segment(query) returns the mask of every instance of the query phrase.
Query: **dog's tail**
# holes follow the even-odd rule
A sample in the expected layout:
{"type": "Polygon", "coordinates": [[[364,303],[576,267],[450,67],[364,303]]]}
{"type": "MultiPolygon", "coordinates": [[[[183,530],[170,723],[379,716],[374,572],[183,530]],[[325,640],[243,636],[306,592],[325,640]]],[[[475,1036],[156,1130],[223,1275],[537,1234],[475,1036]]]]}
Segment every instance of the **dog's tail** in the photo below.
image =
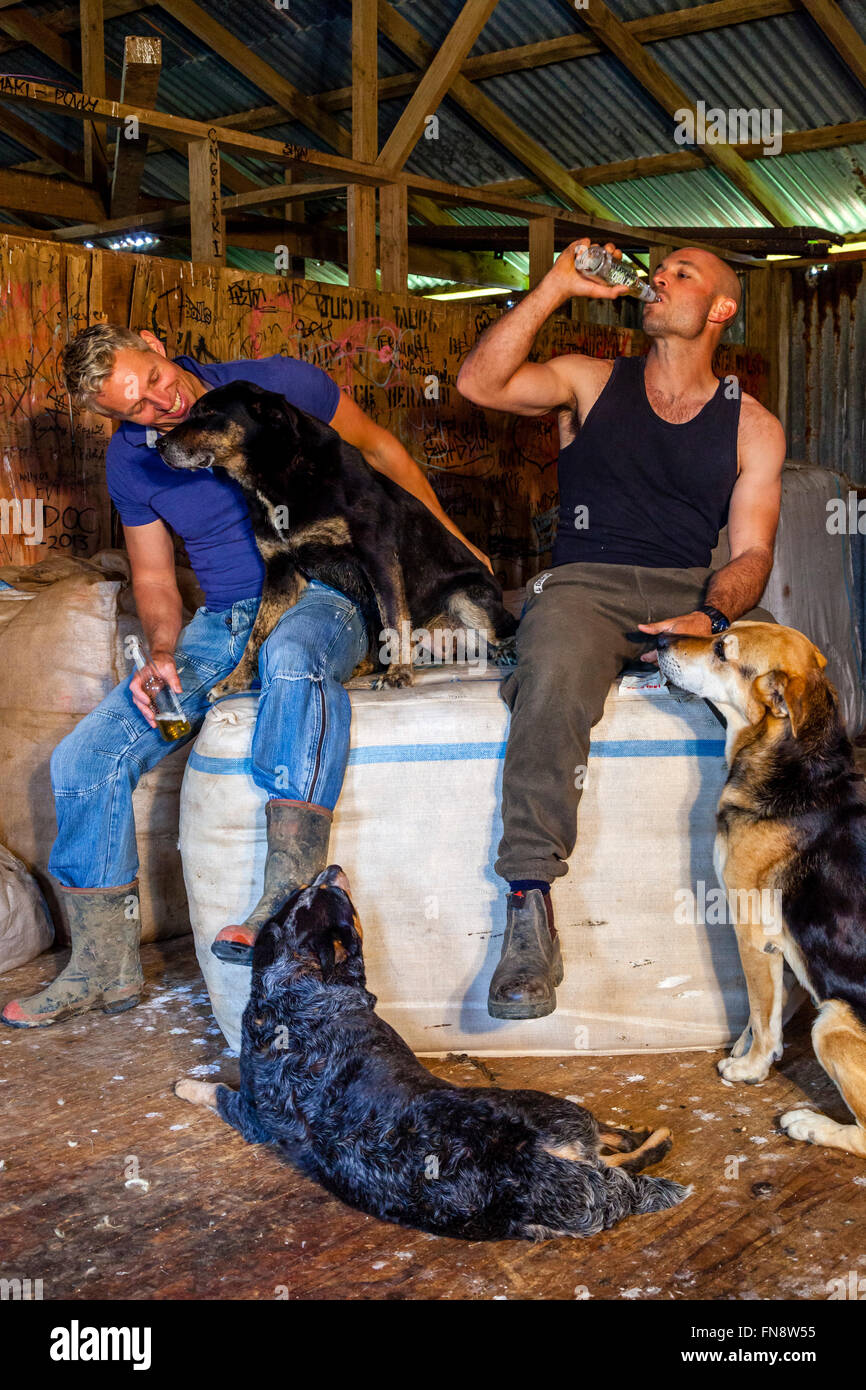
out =
{"type": "Polygon", "coordinates": [[[536,1186],[531,1211],[519,1234],[528,1239],[539,1240],[562,1236],[588,1236],[611,1227],[627,1216],[652,1213],[676,1206],[688,1197],[693,1189],[667,1178],[631,1174],[621,1168],[553,1158],[545,1180],[536,1186]]]}

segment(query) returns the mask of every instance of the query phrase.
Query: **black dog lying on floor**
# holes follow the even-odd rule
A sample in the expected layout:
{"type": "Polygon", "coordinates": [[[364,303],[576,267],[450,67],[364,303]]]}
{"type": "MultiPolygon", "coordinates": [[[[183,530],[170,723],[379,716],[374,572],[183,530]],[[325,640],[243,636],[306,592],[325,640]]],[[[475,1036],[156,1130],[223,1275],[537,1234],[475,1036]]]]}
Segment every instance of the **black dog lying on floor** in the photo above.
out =
{"type": "Polygon", "coordinates": [[[661,1210],[681,1202],[691,1190],[661,1177],[639,1175],[642,1168],[661,1159],[672,1145],[667,1130],[635,1132],[598,1123],[583,1107],[538,1091],[455,1086],[428,1073],[394,1030],[374,1013],[376,999],[366,989],[360,929],[341,869],[331,865],[309,885],[295,891],[261,930],[254,947],[251,995],[243,1017],[240,1090],[185,1078],[174,1089],[181,1098],[213,1108],[251,1143],[273,1143],[282,1155],[347,1203],[377,1217],[437,1234],[474,1240],[589,1235],[610,1227],[627,1215],[661,1210]]]}
{"type": "Polygon", "coordinates": [[[411,659],[406,650],[412,629],[461,628],[484,634],[495,649],[512,637],[518,624],[503,606],[500,587],[485,566],[415,497],[374,468],[332,428],[288,403],[283,396],[242,380],[210,391],[194,404],[187,419],[157,441],[163,461],[177,469],[222,468],[245,490],[255,537],[266,568],[263,595],[249,642],[236,669],[210,692],[211,699],[248,689],[257,672],[258,650],[284,612],[296,602],[308,577],[325,582],[371,610],[374,601],[384,633],[371,632],[371,652],[384,640],[391,646],[387,669],[378,684],[401,686],[413,683],[411,659]]]}

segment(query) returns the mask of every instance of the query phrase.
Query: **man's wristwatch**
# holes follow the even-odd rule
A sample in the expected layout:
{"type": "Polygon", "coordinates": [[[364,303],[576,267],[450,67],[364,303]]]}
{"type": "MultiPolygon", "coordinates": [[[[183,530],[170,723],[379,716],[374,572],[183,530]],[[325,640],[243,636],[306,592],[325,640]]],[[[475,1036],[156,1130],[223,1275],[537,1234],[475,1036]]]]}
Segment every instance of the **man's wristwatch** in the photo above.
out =
{"type": "Polygon", "coordinates": [[[716,634],[724,631],[731,626],[730,620],[719,610],[713,606],[705,603],[699,606],[696,611],[704,613],[710,618],[712,634],[716,634]]]}

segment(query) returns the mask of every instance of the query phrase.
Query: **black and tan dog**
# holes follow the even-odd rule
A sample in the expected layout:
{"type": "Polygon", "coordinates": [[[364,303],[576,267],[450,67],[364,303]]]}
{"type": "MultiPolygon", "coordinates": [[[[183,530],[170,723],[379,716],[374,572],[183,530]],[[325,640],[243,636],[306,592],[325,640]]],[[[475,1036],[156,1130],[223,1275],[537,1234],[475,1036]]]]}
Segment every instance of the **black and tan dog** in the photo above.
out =
{"type": "Polygon", "coordinates": [[[738,908],[736,931],[750,1002],[749,1026],[718,1070],[729,1081],[761,1082],[782,1052],[782,974],[785,960],[820,1010],[811,1034],[817,1057],[842,1094],[857,1123],[842,1125],[811,1109],[793,1109],[781,1117],[781,1127],[792,1137],[866,1156],[866,793],[840,719],[837,693],[824,674],[826,659],[804,635],[790,628],[755,622],[737,622],[724,634],[712,638],[666,635],[658,643],[660,671],[673,683],[718,705],[727,719],[726,757],[730,772],[718,806],[715,869],[738,908]]]}
{"type": "Polygon", "coordinates": [[[176,1084],[179,1097],[211,1108],[252,1143],[272,1143],[280,1154],[351,1206],[380,1218],[437,1234],[474,1240],[591,1235],[632,1214],[653,1212],[676,1205],[691,1191],[675,1182],[639,1171],[663,1157],[672,1144],[667,1130],[637,1132],[598,1123],[584,1107],[537,1091],[454,1086],[427,1071],[393,1029],[374,1013],[376,998],[366,990],[361,933],[342,870],[331,865],[309,885],[295,891],[262,929],[255,943],[250,998],[243,1017],[240,1090],[186,1078],[176,1084]]]}
{"type": "Polygon", "coordinates": [[[403,633],[460,627],[500,650],[516,632],[517,622],[503,606],[500,587],[487,569],[418,499],[367,463],[361,453],[329,426],[288,403],[285,398],[243,380],[212,390],[194,404],[187,419],[161,438],[157,446],[165,462],[178,469],[223,468],[246,493],[254,533],[266,570],[263,594],[250,639],[236,669],[210,692],[211,699],[248,689],[256,675],[259,648],[285,611],[296,603],[309,577],[325,582],[372,611],[375,606],[384,633],[371,630],[371,651],[377,651],[377,640],[390,644],[388,665],[378,684],[400,686],[413,683],[403,633]]]}

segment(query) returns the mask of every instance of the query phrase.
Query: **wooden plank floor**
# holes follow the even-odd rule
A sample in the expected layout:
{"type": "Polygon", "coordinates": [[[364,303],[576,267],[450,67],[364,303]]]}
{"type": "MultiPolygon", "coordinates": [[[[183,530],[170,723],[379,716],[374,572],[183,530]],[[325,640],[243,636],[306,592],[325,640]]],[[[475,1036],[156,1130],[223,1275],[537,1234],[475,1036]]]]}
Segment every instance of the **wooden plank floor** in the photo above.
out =
{"type": "MultiPolygon", "coordinates": [[[[599,1117],[632,1125],[668,1123],[676,1146],[659,1171],[696,1185],[691,1199],[672,1211],[628,1221],[612,1231],[583,1241],[463,1243],[392,1227],[348,1209],[260,1147],[250,1147],[213,1115],[176,1100],[172,1082],[188,1073],[234,1081],[237,1068],[212,1020],[189,938],[143,948],[148,993],[141,1007],[113,1019],[97,1013],[42,1032],[0,1030],[0,1227],[4,1236],[0,1277],[42,1278],[45,1299],[339,1298],[344,1299],[826,1299],[828,1279],[866,1274],[863,1234],[866,1211],[866,1162],[794,1142],[778,1132],[773,1121],[785,1108],[805,1100],[844,1118],[844,1106],[810,1054],[808,1006],[791,1027],[782,1067],[760,1088],[721,1084],[714,1067],[718,1054],[436,1061],[431,1069],[459,1083],[534,1087],[583,1100],[599,1117]]],[[[0,999],[32,991],[53,976],[64,952],[13,971],[2,980],[0,999]]]]}

